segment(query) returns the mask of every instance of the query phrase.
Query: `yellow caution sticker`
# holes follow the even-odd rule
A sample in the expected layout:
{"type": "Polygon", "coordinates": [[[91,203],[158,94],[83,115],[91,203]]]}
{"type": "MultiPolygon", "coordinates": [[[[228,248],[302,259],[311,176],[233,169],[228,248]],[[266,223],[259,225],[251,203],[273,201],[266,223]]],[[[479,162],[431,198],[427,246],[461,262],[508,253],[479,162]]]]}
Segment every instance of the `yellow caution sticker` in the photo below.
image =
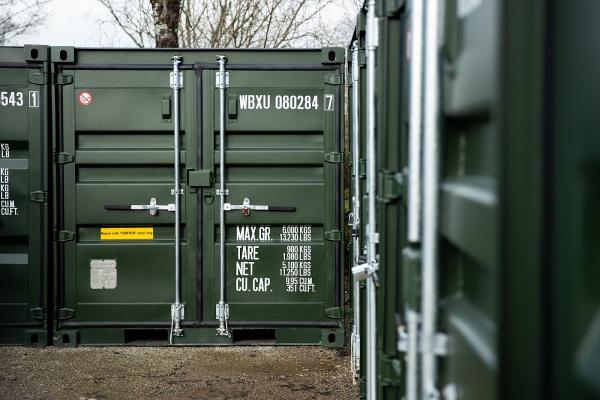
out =
{"type": "Polygon", "coordinates": [[[100,231],[100,240],[152,240],[154,237],[154,232],[153,227],[102,227],[100,231]]]}

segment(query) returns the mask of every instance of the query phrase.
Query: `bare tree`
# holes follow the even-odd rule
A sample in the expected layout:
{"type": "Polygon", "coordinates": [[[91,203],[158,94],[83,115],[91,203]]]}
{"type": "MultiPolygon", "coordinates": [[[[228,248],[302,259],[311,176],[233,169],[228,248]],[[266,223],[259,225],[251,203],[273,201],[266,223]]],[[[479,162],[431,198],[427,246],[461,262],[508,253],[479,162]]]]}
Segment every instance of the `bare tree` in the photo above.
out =
{"type": "Polygon", "coordinates": [[[145,47],[151,47],[155,45],[154,30],[154,19],[152,13],[152,9],[149,2],[145,0],[98,0],[108,11],[111,17],[111,21],[100,21],[100,25],[114,24],[119,28],[131,39],[135,46],[142,48],[145,47]]]}
{"type": "Polygon", "coordinates": [[[178,30],[181,12],[181,0],[150,0],[152,8],[154,20],[154,34],[156,45],[156,47],[170,47],[172,48],[179,47],[178,38],[178,30]]]}
{"type": "Polygon", "coordinates": [[[102,26],[108,23],[116,24],[137,47],[179,47],[178,38],[178,28],[180,20],[181,6],[181,0],[98,0],[107,10],[111,17],[111,21],[101,21],[102,26]]]}
{"type": "Polygon", "coordinates": [[[46,15],[46,6],[49,4],[50,0],[0,0],[0,46],[16,38],[21,35],[31,32],[42,24],[46,15]]]}
{"type": "Polygon", "coordinates": [[[181,39],[182,44],[187,47],[195,47],[272,48],[289,47],[293,45],[313,41],[318,42],[323,38],[315,34],[319,32],[314,26],[320,15],[334,0],[311,1],[307,0],[239,0],[235,1],[221,0],[206,0],[202,2],[191,0],[183,0],[181,39]]]}
{"type": "MultiPolygon", "coordinates": [[[[353,20],[356,11],[355,0],[180,0],[180,16],[177,30],[180,47],[237,48],[276,48],[298,46],[305,47],[338,44],[346,44],[351,33],[347,27],[355,22],[335,21],[331,17],[332,13],[342,15],[347,19],[353,20]]],[[[158,42],[161,27],[153,27],[156,13],[151,5],[162,0],[97,0],[108,9],[115,24],[123,30],[136,46],[145,47],[158,42]]]]}

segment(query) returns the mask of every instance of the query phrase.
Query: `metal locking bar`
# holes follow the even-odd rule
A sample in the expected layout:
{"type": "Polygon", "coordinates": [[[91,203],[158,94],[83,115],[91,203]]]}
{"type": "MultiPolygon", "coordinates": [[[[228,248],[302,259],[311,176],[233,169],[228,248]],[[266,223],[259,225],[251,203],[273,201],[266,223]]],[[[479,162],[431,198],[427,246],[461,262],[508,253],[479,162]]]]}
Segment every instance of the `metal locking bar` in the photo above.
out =
{"type": "Polygon", "coordinates": [[[150,204],[144,205],[133,204],[127,205],[118,205],[110,204],[104,205],[105,210],[116,211],[142,211],[149,210],[150,215],[154,216],[158,215],[159,210],[174,212],[176,208],[175,204],[158,205],[155,197],[150,199],[150,204]]]}
{"type": "Polygon", "coordinates": [[[179,148],[180,134],[180,110],[180,101],[179,97],[181,88],[183,84],[182,79],[182,73],[178,68],[183,59],[179,56],[172,56],[173,70],[170,74],[170,81],[173,92],[173,102],[174,108],[172,117],[173,121],[174,164],[174,171],[173,194],[175,198],[174,210],[175,214],[174,219],[174,228],[175,232],[174,243],[174,250],[175,296],[174,302],[171,306],[171,328],[169,337],[169,341],[172,345],[174,336],[183,336],[183,330],[181,326],[181,322],[184,318],[184,305],[181,301],[181,281],[180,243],[181,239],[180,204],[180,152],[179,148]]]}
{"type": "MultiPolygon", "coordinates": [[[[353,256],[352,267],[356,267],[360,264],[361,240],[360,233],[361,195],[360,168],[360,80],[359,49],[358,42],[354,41],[352,47],[352,173],[353,177],[352,198],[352,211],[349,217],[349,222],[353,244],[353,256]]],[[[359,377],[360,367],[360,344],[361,322],[361,293],[359,280],[354,279],[353,282],[353,323],[351,340],[352,368],[355,377],[359,377]]]]}
{"type": "Polygon", "coordinates": [[[418,313],[408,308],[405,313],[406,324],[398,327],[398,350],[406,353],[406,362],[407,366],[406,373],[406,400],[416,400],[419,398],[418,393],[418,356],[419,352],[418,333],[418,326],[420,319],[418,313]]]}
{"type": "Polygon", "coordinates": [[[260,211],[283,212],[292,212],[296,211],[296,207],[290,206],[280,206],[258,205],[252,205],[249,198],[244,198],[242,205],[233,205],[229,203],[224,203],[223,211],[242,210],[242,215],[247,216],[250,214],[250,210],[260,211]]]}
{"type": "Polygon", "coordinates": [[[228,86],[228,73],[225,68],[227,60],[226,56],[221,55],[216,57],[219,69],[216,75],[216,85],[219,90],[219,106],[220,110],[219,119],[219,158],[220,162],[219,167],[220,218],[219,229],[219,275],[220,279],[219,296],[219,301],[216,307],[216,318],[219,322],[219,326],[216,333],[221,336],[231,336],[228,327],[229,309],[229,305],[225,303],[226,289],[226,285],[225,244],[226,236],[224,199],[227,194],[227,190],[225,186],[225,133],[226,129],[225,112],[225,105],[226,89],[228,86]]]}
{"type": "Polygon", "coordinates": [[[422,193],[423,204],[421,210],[422,231],[421,236],[422,243],[421,302],[421,336],[422,347],[420,369],[421,373],[420,386],[420,398],[427,399],[440,399],[440,392],[437,387],[438,379],[438,368],[436,346],[438,334],[437,330],[438,308],[438,279],[439,229],[439,175],[441,159],[440,154],[440,146],[441,142],[439,129],[440,115],[440,81],[439,72],[440,50],[439,35],[440,19],[439,10],[440,4],[439,0],[427,0],[424,12],[424,62],[425,66],[423,80],[423,153],[422,166],[423,170],[422,193]]]}
{"type": "Polygon", "coordinates": [[[363,267],[361,273],[361,266],[357,266],[358,271],[353,273],[356,279],[363,275],[366,280],[366,327],[365,331],[366,351],[366,400],[377,400],[377,343],[376,292],[377,276],[376,271],[378,266],[377,245],[379,241],[376,223],[376,167],[376,58],[378,43],[378,22],[376,14],[376,0],[367,0],[366,42],[367,75],[366,84],[366,128],[367,190],[368,198],[367,209],[368,223],[366,227],[367,255],[367,261],[368,267],[363,267]]]}

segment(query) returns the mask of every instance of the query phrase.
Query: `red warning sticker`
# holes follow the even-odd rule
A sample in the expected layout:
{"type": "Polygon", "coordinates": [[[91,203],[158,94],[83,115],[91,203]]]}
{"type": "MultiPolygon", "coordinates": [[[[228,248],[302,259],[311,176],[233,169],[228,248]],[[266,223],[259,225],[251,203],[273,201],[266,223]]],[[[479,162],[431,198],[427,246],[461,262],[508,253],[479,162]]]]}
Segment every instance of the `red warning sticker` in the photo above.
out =
{"type": "Polygon", "coordinates": [[[83,92],[81,92],[78,97],[79,103],[84,106],[88,106],[89,105],[93,102],[93,98],[91,94],[89,92],[85,91],[83,92]]]}

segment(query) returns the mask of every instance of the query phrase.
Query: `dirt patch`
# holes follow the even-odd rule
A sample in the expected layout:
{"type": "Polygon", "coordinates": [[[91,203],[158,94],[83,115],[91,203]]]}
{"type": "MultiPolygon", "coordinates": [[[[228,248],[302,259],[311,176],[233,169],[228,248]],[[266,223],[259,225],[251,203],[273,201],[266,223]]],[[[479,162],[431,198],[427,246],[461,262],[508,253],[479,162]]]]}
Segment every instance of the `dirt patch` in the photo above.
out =
{"type": "Polygon", "coordinates": [[[73,349],[48,348],[44,349],[16,348],[0,348],[0,399],[74,399],[78,400],[97,399],[328,399],[358,399],[358,387],[352,384],[349,356],[343,352],[317,347],[208,347],[163,348],[153,347],[82,347],[73,349]]]}

